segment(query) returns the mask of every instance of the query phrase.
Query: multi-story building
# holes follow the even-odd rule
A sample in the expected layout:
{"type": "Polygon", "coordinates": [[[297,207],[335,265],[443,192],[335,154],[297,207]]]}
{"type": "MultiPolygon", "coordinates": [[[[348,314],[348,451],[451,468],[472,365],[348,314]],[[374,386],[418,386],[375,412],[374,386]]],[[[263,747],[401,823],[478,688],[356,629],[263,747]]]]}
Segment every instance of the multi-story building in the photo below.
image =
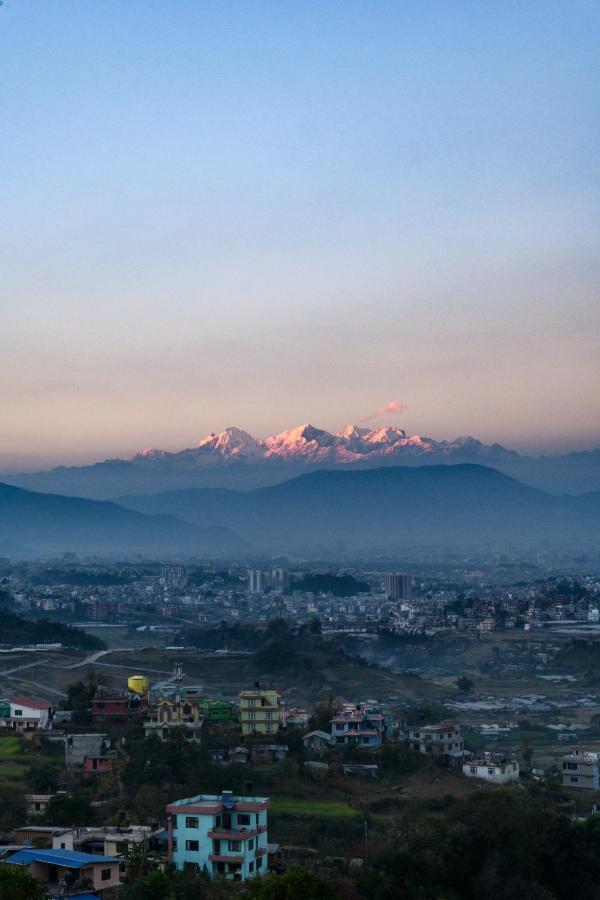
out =
{"type": "Polygon", "coordinates": [[[440,756],[456,752],[464,751],[464,742],[460,725],[448,720],[446,720],[434,725],[415,726],[408,729],[408,741],[411,748],[423,754],[440,756]]]}
{"type": "Polygon", "coordinates": [[[188,575],[186,566],[172,565],[170,566],[163,566],[161,569],[161,579],[168,590],[174,590],[181,589],[187,586],[188,580],[188,575]]]}
{"type": "Polygon", "coordinates": [[[91,701],[92,719],[94,723],[123,722],[133,721],[140,718],[145,712],[146,704],[145,697],[125,691],[115,691],[100,686],[91,701]]]}
{"type": "Polygon", "coordinates": [[[280,726],[282,709],[281,692],[276,689],[261,689],[258,682],[253,690],[248,690],[240,692],[240,717],[242,734],[246,735],[255,733],[262,734],[272,734],[277,732],[280,726]]]}
{"type": "Polygon", "coordinates": [[[144,723],[144,731],[147,738],[154,733],[162,740],[166,739],[172,732],[181,732],[186,739],[199,742],[202,725],[202,718],[198,698],[176,695],[171,697],[158,697],[147,710],[147,717],[144,723]]]}
{"type": "Polygon", "coordinates": [[[562,778],[564,787],[598,790],[600,786],[600,753],[581,750],[575,750],[563,757],[562,766],[562,778]]]}
{"type": "Polygon", "coordinates": [[[261,593],[266,590],[271,588],[272,584],[272,578],[271,573],[257,569],[248,569],[248,589],[250,593],[261,593]]]}
{"type": "Polygon", "coordinates": [[[270,801],[267,797],[235,796],[229,791],[224,791],[219,795],[201,795],[177,801],[167,806],[168,819],[168,859],[180,870],[200,871],[205,867],[212,878],[222,877],[226,879],[240,881],[255,877],[267,871],[267,811],[270,801]]]}
{"type": "Polygon", "coordinates": [[[384,589],[389,599],[397,601],[400,600],[412,600],[412,576],[406,573],[391,573],[384,576],[384,589]]]}
{"type": "Polygon", "coordinates": [[[331,729],[332,745],[337,746],[355,745],[360,748],[373,748],[381,746],[385,732],[385,717],[379,710],[358,705],[343,710],[334,716],[331,721],[331,729]]]}
{"type": "Polygon", "coordinates": [[[209,723],[230,722],[234,717],[234,707],[229,701],[216,699],[212,700],[204,697],[199,697],[198,702],[202,717],[205,722],[209,723]]]}
{"type": "Polygon", "coordinates": [[[519,762],[515,759],[505,757],[490,753],[485,753],[484,757],[473,759],[463,764],[463,774],[468,777],[480,779],[497,784],[503,784],[519,780],[519,762]]]}

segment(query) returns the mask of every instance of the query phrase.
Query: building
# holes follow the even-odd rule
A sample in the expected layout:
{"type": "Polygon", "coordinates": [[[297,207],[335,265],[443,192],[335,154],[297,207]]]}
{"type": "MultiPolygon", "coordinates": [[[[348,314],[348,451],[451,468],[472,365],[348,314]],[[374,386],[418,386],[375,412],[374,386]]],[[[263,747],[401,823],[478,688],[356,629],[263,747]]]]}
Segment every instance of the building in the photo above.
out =
{"type": "Polygon", "coordinates": [[[155,733],[161,740],[165,740],[176,731],[184,734],[184,738],[199,743],[202,724],[202,716],[198,699],[179,695],[171,697],[160,697],[147,709],[147,717],[144,723],[144,730],[146,738],[155,733]]]}
{"type": "Polygon", "coordinates": [[[490,753],[486,753],[482,758],[473,759],[463,765],[463,774],[467,777],[476,778],[496,784],[504,784],[519,780],[519,765],[518,760],[490,753]]]}
{"type": "Polygon", "coordinates": [[[59,890],[64,889],[63,896],[73,896],[78,889],[92,891],[101,894],[109,890],[118,888],[121,884],[119,874],[119,859],[69,850],[57,850],[25,848],[18,851],[7,859],[3,864],[25,868],[33,878],[43,883],[48,895],[56,895],[59,890]]]}
{"type": "Polygon", "coordinates": [[[265,690],[257,683],[254,690],[248,690],[240,692],[240,715],[242,734],[247,735],[255,733],[260,734],[272,734],[277,732],[280,726],[282,709],[281,698],[281,692],[276,689],[265,690]]]}
{"type": "Polygon", "coordinates": [[[61,833],[53,836],[52,847],[56,850],[72,850],[104,856],[124,858],[131,849],[140,844],[144,843],[151,849],[163,833],[162,829],[154,831],[150,826],[132,825],[126,828],[120,828],[115,826],[91,827],[81,827],[61,830],[61,833]]]}
{"type": "Polygon", "coordinates": [[[408,601],[412,599],[412,576],[406,573],[391,573],[384,576],[384,590],[389,599],[397,601],[404,600],[408,601]]]}
{"type": "Polygon", "coordinates": [[[267,868],[267,811],[270,800],[264,797],[235,796],[229,791],[224,791],[219,795],[201,795],[177,801],[168,805],[168,859],[179,870],[199,871],[205,867],[212,878],[223,877],[228,880],[242,881],[265,873],[267,868]]]}
{"type": "Polygon", "coordinates": [[[306,750],[311,750],[320,754],[325,750],[330,748],[334,742],[334,739],[331,734],[320,730],[315,730],[310,732],[309,732],[302,737],[302,742],[306,750]]]}
{"type": "Polygon", "coordinates": [[[250,751],[250,759],[252,763],[261,764],[270,764],[285,761],[290,748],[286,745],[274,744],[259,744],[252,747],[250,751]]]}
{"type": "Polygon", "coordinates": [[[248,569],[247,575],[248,577],[248,589],[250,593],[261,593],[268,589],[270,589],[272,585],[272,578],[271,573],[257,569],[248,569]]]}
{"type": "Polygon", "coordinates": [[[28,814],[33,816],[45,814],[53,797],[58,796],[67,796],[67,791],[59,791],[56,793],[25,793],[25,800],[27,804],[27,810],[28,814]]]}
{"type": "Polygon", "coordinates": [[[564,787],[583,789],[596,790],[600,789],[600,753],[581,750],[574,750],[562,759],[562,782],[564,787]]]}
{"type": "Polygon", "coordinates": [[[198,703],[202,718],[206,723],[215,724],[221,722],[230,722],[234,717],[234,707],[229,701],[221,700],[212,700],[202,697],[198,697],[198,703]]]}
{"type": "Polygon", "coordinates": [[[110,748],[111,744],[107,734],[103,733],[85,733],[77,734],[66,734],[64,738],[65,746],[65,763],[67,767],[72,767],[85,766],[86,758],[93,757],[100,757],[107,754],[110,748]]]}
{"type": "Polygon", "coordinates": [[[448,720],[436,724],[408,728],[408,741],[411,748],[425,755],[444,756],[448,754],[464,751],[464,742],[460,725],[448,720]]]}
{"type": "Polygon", "coordinates": [[[161,567],[161,581],[169,591],[174,591],[182,589],[186,587],[188,583],[188,574],[185,566],[177,565],[171,565],[161,567]]]}
{"type": "Polygon", "coordinates": [[[55,708],[49,701],[39,701],[29,698],[16,698],[0,701],[0,726],[20,733],[50,727],[55,708]]]}
{"type": "Polygon", "coordinates": [[[100,687],[91,701],[92,719],[94,723],[105,723],[116,722],[123,723],[136,720],[142,717],[146,708],[146,700],[138,694],[125,691],[118,691],[100,687]]]}
{"type": "Polygon", "coordinates": [[[334,716],[331,722],[331,743],[337,747],[342,746],[355,745],[360,748],[375,748],[381,746],[384,738],[385,728],[384,715],[376,709],[358,705],[346,708],[334,716]]]}

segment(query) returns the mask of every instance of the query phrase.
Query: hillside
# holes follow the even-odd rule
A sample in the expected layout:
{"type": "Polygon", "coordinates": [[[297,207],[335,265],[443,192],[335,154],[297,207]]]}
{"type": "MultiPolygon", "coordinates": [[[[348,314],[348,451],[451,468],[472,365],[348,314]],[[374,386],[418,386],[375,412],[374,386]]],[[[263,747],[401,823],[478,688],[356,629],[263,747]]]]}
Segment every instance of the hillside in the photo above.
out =
{"type": "Polygon", "coordinates": [[[594,540],[600,535],[600,495],[558,498],[527,486],[488,467],[467,464],[451,466],[391,467],[358,471],[324,470],[306,474],[278,485],[247,492],[193,489],[119,498],[123,505],[145,513],[174,515],[197,526],[218,525],[232,529],[258,547],[287,551],[306,547],[331,546],[341,540],[350,549],[442,544],[461,545],[473,543],[554,540],[594,540]]]}
{"type": "Polygon", "coordinates": [[[168,515],[149,515],[123,508],[114,503],[37,493],[0,483],[0,545],[9,547],[14,555],[26,554],[49,555],[68,551],[100,553],[120,556],[128,553],[203,552],[236,549],[240,543],[236,536],[221,528],[202,528],[180,521],[168,515]]]}

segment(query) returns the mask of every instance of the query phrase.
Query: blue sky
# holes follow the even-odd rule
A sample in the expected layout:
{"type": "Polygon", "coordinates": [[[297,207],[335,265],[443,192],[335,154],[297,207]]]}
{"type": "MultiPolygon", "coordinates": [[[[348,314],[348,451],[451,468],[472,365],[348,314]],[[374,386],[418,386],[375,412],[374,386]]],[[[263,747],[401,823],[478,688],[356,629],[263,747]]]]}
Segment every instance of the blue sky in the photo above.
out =
{"type": "Polygon", "coordinates": [[[144,446],[186,447],[208,431],[234,423],[260,436],[307,420],[334,430],[393,399],[408,406],[396,422],[411,432],[449,438],[466,433],[536,451],[600,444],[599,279],[599,5],[591,2],[240,2],[92,2],[88,0],[5,0],[0,16],[0,326],[4,339],[0,373],[0,465],[11,468],[132,453],[144,446]]]}

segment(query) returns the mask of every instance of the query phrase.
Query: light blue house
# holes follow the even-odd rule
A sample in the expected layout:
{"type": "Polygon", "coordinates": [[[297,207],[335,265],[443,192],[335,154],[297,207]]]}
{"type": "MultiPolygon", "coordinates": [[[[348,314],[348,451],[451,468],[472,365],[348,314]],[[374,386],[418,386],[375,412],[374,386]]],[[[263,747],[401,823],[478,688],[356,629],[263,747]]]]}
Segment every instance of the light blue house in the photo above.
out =
{"type": "Polygon", "coordinates": [[[377,709],[357,705],[346,707],[331,720],[331,735],[334,746],[346,746],[353,745],[359,748],[370,749],[380,747],[383,741],[386,726],[384,715],[377,709]]]}
{"type": "Polygon", "coordinates": [[[180,870],[198,871],[206,868],[211,877],[224,877],[229,880],[245,880],[267,872],[267,810],[271,800],[265,797],[233,796],[232,791],[224,791],[218,795],[201,795],[176,801],[167,806],[168,820],[168,859],[180,870]]]}

